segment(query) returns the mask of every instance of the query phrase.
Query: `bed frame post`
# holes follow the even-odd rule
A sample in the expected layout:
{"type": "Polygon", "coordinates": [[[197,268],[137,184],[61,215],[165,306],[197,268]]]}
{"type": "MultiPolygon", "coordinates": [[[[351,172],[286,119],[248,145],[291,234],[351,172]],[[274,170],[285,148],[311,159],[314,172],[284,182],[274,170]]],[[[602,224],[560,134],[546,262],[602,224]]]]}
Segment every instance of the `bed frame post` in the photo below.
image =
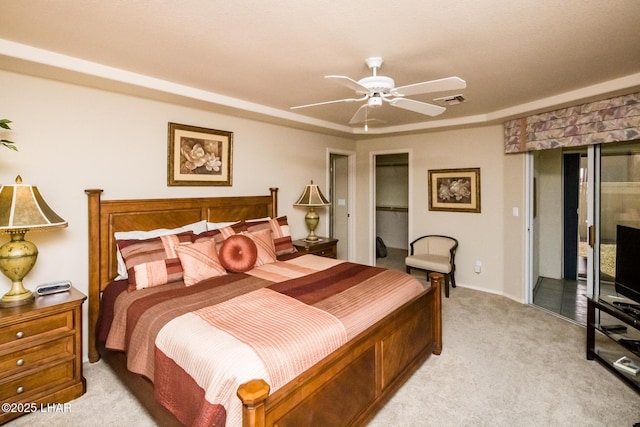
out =
{"type": "Polygon", "coordinates": [[[88,196],[88,237],[89,235],[88,244],[88,280],[89,306],[88,313],[89,317],[88,338],[88,358],[91,363],[97,362],[100,357],[96,345],[96,336],[95,336],[99,310],[100,294],[100,279],[99,275],[100,269],[100,244],[99,239],[95,237],[100,235],[100,199],[103,189],[88,189],[84,191],[88,196]]]}
{"type": "Polygon", "coordinates": [[[241,399],[243,406],[243,427],[266,427],[265,401],[269,395],[270,387],[268,383],[261,379],[255,379],[241,385],[237,391],[237,396],[241,399]]]}
{"type": "Polygon", "coordinates": [[[272,199],[272,210],[270,214],[271,218],[276,218],[277,216],[278,208],[277,204],[278,188],[276,187],[272,187],[268,190],[270,190],[270,194],[272,199]]]}
{"type": "Polygon", "coordinates": [[[432,316],[435,347],[432,354],[440,355],[442,351],[442,318],[440,314],[441,312],[441,297],[444,275],[437,272],[431,272],[429,275],[429,280],[435,291],[435,297],[433,300],[433,304],[432,311],[437,314],[432,316]]]}

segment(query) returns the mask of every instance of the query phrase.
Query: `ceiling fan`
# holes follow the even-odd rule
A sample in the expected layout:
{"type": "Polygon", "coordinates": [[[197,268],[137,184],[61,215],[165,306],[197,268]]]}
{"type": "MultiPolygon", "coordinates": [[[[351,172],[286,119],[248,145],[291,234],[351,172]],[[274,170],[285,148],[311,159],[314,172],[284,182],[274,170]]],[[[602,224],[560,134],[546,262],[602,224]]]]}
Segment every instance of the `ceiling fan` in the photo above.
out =
{"type": "Polygon", "coordinates": [[[377,75],[377,71],[383,63],[382,57],[370,57],[365,60],[366,64],[372,71],[373,75],[356,81],[346,76],[332,75],[325,76],[325,78],[333,80],[342,85],[354,90],[360,97],[321,102],[291,107],[291,109],[298,109],[336,103],[366,101],[356,112],[348,124],[365,123],[365,128],[370,120],[368,116],[369,109],[380,107],[386,102],[392,106],[412,111],[429,116],[436,116],[444,112],[446,108],[438,105],[427,103],[406,98],[406,96],[435,92],[466,89],[466,82],[458,77],[451,77],[396,87],[393,78],[377,75]]]}

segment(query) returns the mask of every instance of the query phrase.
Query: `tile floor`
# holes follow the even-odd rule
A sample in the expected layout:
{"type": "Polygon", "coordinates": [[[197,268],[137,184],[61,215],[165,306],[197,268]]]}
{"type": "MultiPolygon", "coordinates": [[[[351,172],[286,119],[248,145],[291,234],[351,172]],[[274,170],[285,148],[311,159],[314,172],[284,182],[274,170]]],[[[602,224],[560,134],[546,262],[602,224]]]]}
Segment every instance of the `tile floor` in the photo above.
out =
{"type": "MultiPolygon", "coordinates": [[[[541,307],[572,320],[581,325],[586,325],[587,310],[586,287],[586,280],[572,280],[554,279],[543,277],[539,277],[534,290],[534,305],[541,307]]],[[[615,294],[613,284],[601,283],[600,295],[615,294]]]]}
{"type": "Polygon", "coordinates": [[[585,325],[587,312],[586,287],[586,281],[582,280],[568,280],[554,279],[543,277],[539,277],[534,290],[534,297],[533,301],[534,305],[544,308],[550,311],[573,320],[580,324],[585,325]]]}

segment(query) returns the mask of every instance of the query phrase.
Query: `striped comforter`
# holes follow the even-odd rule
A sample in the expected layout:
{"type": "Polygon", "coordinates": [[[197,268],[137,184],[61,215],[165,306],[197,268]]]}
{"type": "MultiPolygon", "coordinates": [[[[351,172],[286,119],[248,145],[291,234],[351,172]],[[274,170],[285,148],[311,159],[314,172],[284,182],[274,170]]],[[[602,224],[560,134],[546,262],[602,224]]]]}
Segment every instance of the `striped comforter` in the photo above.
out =
{"type": "Polygon", "coordinates": [[[255,378],[264,378],[275,391],[402,304],[423,292],[422,284],[404,273],[310,255],[304,255],[289,260],[263,265],[243,274],[231,274],[206,280],[190,287],[178,283],[122,294],[117,298],[114,308],[114,319],[106,343],[107,348],[126,351],[129,370],[144,375],[153,381],[157,399],[185,425],[241,425],[241,401],[235,396],[238,385],[255,378]]]}

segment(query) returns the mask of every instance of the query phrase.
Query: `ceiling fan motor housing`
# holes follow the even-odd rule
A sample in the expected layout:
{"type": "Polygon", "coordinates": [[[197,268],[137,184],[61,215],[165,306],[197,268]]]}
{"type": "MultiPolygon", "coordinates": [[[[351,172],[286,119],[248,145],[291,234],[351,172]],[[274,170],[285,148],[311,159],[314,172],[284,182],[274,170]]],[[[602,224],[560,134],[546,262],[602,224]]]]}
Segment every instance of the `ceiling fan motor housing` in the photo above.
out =
{"type": "MultiPolygon", "coordinates": [[[[367,88],[369,94],[378,93],[388,94],[395,86],[394,80],[392,78],[384,76],[370,76],[359,80],[358,83],[363,86],[367,88]]],[[[362,94],[366,94],[367,92],[361,91],[357,91],[357,93],[362,94]]]]}

